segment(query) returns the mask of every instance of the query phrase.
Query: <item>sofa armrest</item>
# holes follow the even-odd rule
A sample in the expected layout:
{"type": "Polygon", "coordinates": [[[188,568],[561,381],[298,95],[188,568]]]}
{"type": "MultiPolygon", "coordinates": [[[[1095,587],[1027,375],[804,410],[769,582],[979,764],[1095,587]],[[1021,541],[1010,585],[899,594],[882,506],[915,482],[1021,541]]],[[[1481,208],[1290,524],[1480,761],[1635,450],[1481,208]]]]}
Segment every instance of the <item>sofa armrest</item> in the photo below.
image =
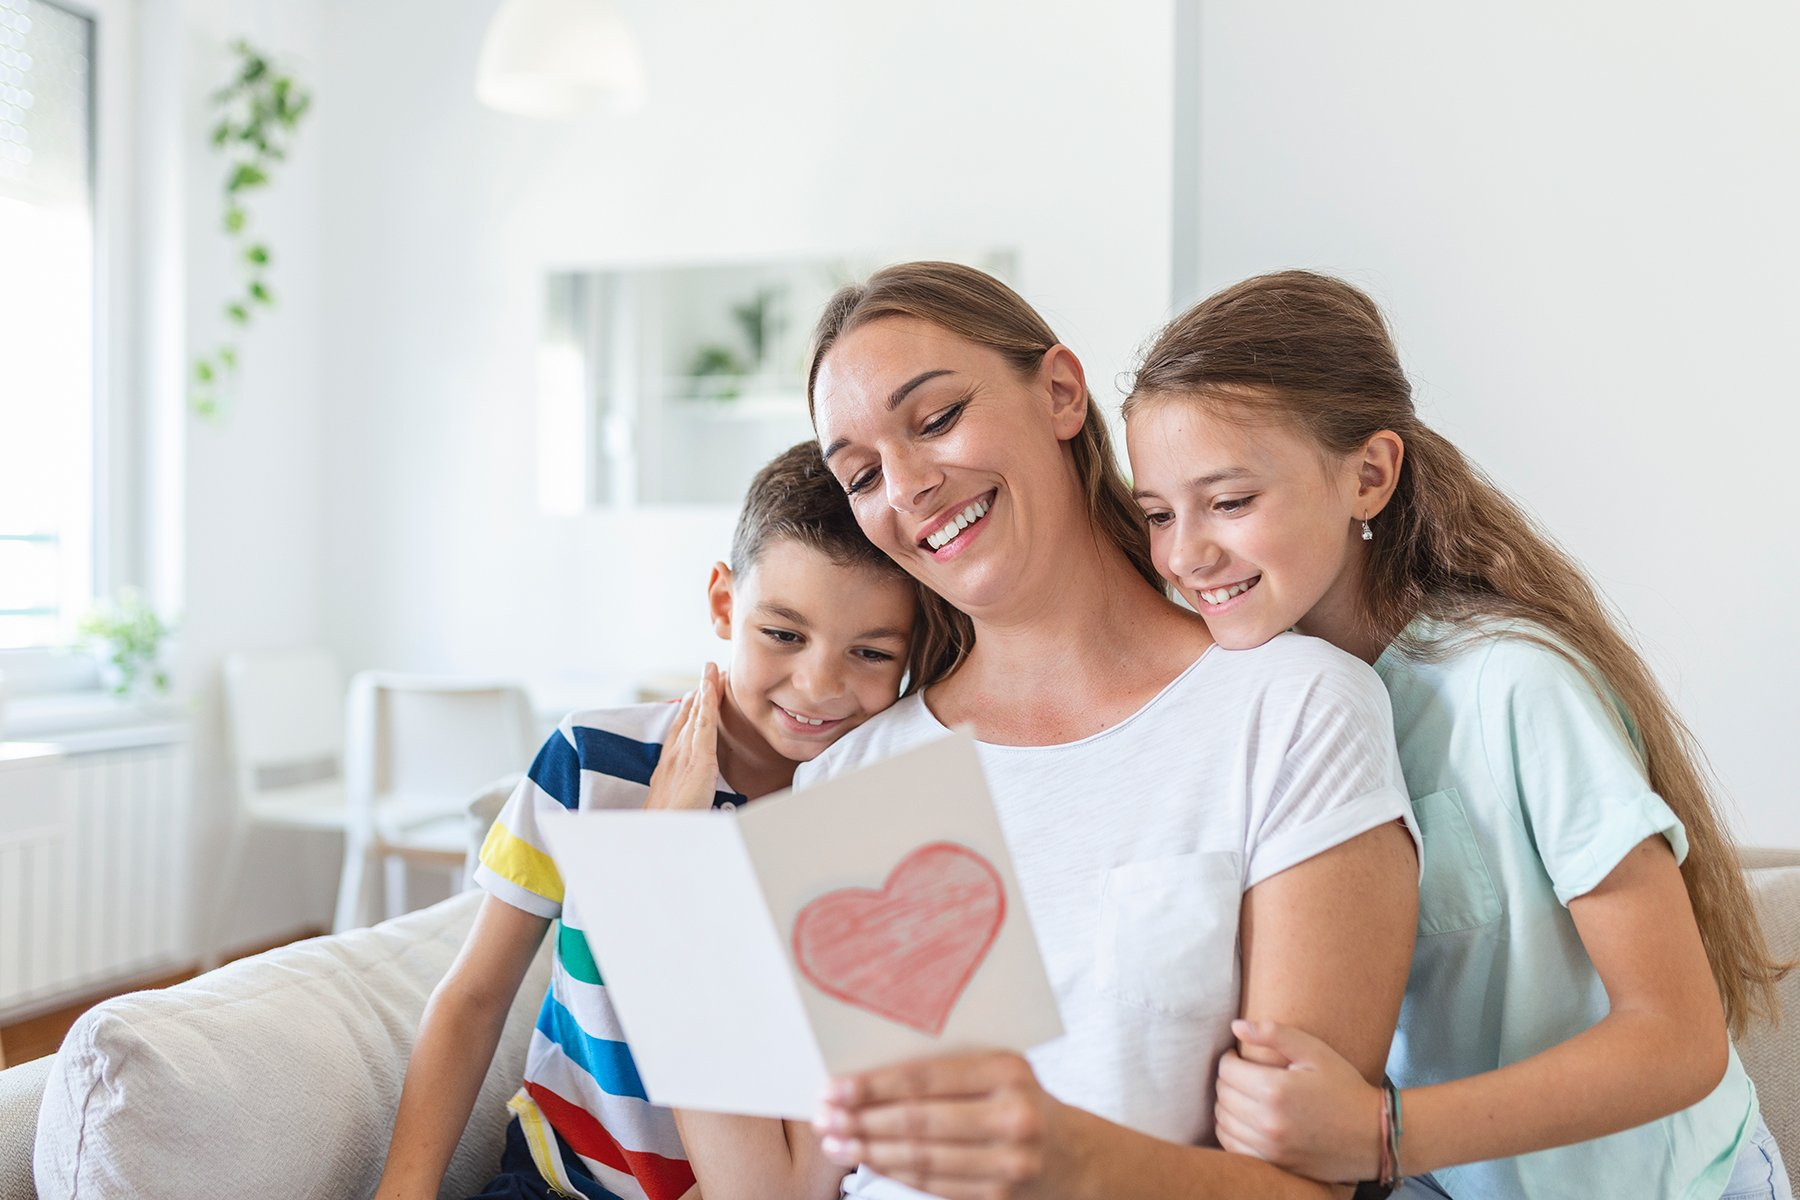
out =
{"type": "Polygon", "coordinates": [[[0,1071],[0,1200],[36,1200],[37,1194],[33,1180],[32,1159],[33,1145],[40,1104],[52,1060],[47,1056],[0,1071]]]}
{"type": "MultiPolygon", "coordinates": [[[[371,1195],[382,1164],[405,1069],[423,1007],[462,944],[483,894],[469,892],[377,926],[301,942],[230,964],[173,988],[118,997],[82,1015],[49,1067],[34,1151],[38,1183],[46,1195],[180,1196],[193,1200],[260,1194],[359,1197],[371,1195]]],[[[527,1046],[550,971],[548,938],[520,990],[467,1131],[446,1175],[445,1194],[468,1195],[492,1174],[504,1136],[506,1100],[519,1088],[527,1046]]]]}
{"type": "MultiPolygon", "coordinates": [[[[1800,969],[1795,969],[1777,987],[1782,1010],[1780,1023],[1754,1021],[1738,1041],[1739,1055],[1756,1086],[1764,1119],[1782,1150],[1794,1188],[1800,1193],[1800,969]]],[[[1786,859],[1793,865],[1772,865],[1746,870],[1745,877],[1772,955],[1783,961],[1800,961],[1800,851],[1760,851],[1766,862],[1786,859]]]]}
{"type": "Polygon", "coordinates": [[[1789,867],[1800,867],[1800,848],[1754,847],[1739,846],[1737,851],[1740,863],[1744,870],[1749,871],[1789,867]]]}

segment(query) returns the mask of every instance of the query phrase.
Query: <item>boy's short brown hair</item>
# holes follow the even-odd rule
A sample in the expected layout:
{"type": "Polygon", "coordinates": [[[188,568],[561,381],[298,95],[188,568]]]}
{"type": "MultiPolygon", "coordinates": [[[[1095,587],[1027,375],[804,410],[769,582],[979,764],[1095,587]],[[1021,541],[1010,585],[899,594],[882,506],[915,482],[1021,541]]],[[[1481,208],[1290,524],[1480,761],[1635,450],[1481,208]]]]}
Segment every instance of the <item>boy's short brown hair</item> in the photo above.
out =
{"type": "Polygon", "coordinates": [[[870,542],[856,522],[846,494],[825,465],[818,442],[808,440],[783,451],[759,471],[749,487],[732,538],[729,565],[735,575],[752,570],[768,545],[787,538],[820,552],[836,565],[871,570],[903,582],[913,591],[919,609],[914,625],[904,694],[910,694],[942,678],[960,657],[932,632],[945,623],[933,615],[949,607],[870,542]]]}
{"type": "Polygon", "coordinates": [[[908,579],[900,567],[868,540],[855,521],[846,494],[824,464],[818,442],[808,440],[783,451],[760,470],[749,487],[733,534],[729,564],[735,574],[752,569],[769,543],[789,538],[818,551],[837,565],[862,567],[908,579]]]}

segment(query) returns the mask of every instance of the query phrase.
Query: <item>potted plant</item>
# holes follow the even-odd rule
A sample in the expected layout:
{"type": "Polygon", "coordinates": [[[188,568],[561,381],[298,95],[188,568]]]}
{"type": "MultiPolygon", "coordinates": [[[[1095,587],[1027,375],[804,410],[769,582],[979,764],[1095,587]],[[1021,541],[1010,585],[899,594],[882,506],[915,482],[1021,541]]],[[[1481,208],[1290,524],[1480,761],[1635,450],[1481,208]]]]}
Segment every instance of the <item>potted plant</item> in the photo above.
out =
{"type": "Polygon", "coordinates": [[[171,683],[161,660],[162,647],[171,630],[136,589],[123,589],[114,601],[90,612],[78,622],[77,632],[83,644],[95,652],[103,683],[116,695],[125,698],[139,698],[166,693],[171,683]]]}

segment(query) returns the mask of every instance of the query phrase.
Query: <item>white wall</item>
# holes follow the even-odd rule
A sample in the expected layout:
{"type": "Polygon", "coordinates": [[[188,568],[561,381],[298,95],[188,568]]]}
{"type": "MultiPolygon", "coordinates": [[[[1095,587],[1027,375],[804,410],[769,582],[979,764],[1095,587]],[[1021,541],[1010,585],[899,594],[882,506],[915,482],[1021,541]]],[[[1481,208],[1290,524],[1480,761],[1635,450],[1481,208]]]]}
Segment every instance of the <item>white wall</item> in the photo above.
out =
{"type": "MultiPolygon", "coordinates": [[[[321,24],[317,5],[234,0],[171,0],[156,15],[179,26],[157,35],[145,68],[155,77],[179,79],[179,124],[171,146],[180,156],[178,230],[185,311],[185,354],[169,368],[186,376],[196,355],[226,336],[237,344],[242,364],[236,398],[220,424],[204,422],[187,413],[182,381],[166,379],[157,400],[180,433],[177,530],[156,555],[176,581],[165,589],[179,609],[178,673],[193,706],[198,855],[191,881],[200,920],[215,903],[218,858],[233,803],[219,690],[219,661],[233,650],[316,644],[322,636],[320,374],[320,130],[312,119],[302,126],[295,151],[266,194],[251,194],[252,228],[268,239],[275,256],[270,278],[278,306],[233,338],[220,311],[244,279],[221,227],[224,164],[206,139],[215,118],[207,97],[231,78],[238,64],[225,45],[242,36],[316,86],[321,24]],[[178,55],[179,71],[168,71],[168,54],[178,55]]],[[[226,903],[225,946],[263,943],[299,928],[329,925],[340,841],[334,837],[262,831],[248,843],[242,886],[226,903]]]]}
{"type": "Polygon", "coordinates": [[[729,509],[551,518],[536,512],[532,377],[544,272],[549,266],[750,260],[939,245],[1017,249],[1022,288],[1081,353],[1101,394],[1163,310],[1168,287],[1170,57],[1167,0],[1131,0],[1100,11],[1076,0],[933,0],[900,8],[817,0],[632,2],[620,6],[641,40],[650,85],[641,112],[571,124],[538,123],[483,110],[472,97],[475,54],[494,5],[486,0],[326,0],[318,134],[324,161],[319,400],[324,416],[326,634],[350,665],[521,674],[560,697],[608,700],[602,681],[696,667],[713,649],[702,600],[707,567],[727,549],[729,509]]]}
{"type": "Polygon", "coordinates": [[[1340,273],[1370,289],[1389,311],[1426,414],[1531,507],[1584,563],[1631,621],[1740,809],[1739,835],[1757,843],[1800,844],[1800,798],[1787,757],[1800,724],[1799,552],[1791,462],[1800,444],[1799,387],[1792,361],[1800,319],[1800,77],[1793,69],[1800,10],[1780,0],[1708,7],[1662,3],[1451,5],[1412,0],[1357,5],[1270,0],[1201,5],[1200,282],[1205,292],[1260,271],[1296,265],[1340,273]]]}
{"type": "MultiPolygon", "coordinates": [[[[232,269],[217,231],[218,164],[204,145],[204,98],[227,63],[219,45],[243,33],[293,61],[318,97],[298,154],[259,211],[277,247],[281,310],[245,340],[242,400],[223,429],[183,421],[177,552],[184,679],[197,689],[203,865],[229,805],[215,684],[218,659],[230,649],[324,640],[346,665],[525,675],[553,704],[606,699],[621,680],[694,665],[715,649],[702,617],[702,578],[729,535],[726,508],[554,518],[536,511],[532,372],[547,267],[801,257],[937,245],[1016,249],[1022,288],[1084,357],[1102,399],[1166,310],[1171,274],[1172,5],[927,1],[903,12],[827,0],[624,2],[645,51],[651,97],[642,112],[569,124],[530,123],[476,106],[472,70],[491,0],[156,0],[180,18],[182,229],[188,341],[206,345],[232,269]]],[[[1334,269],[1371,288],[1390,310],[1427,412],[1547,520],[1625,609],[1742,807],[1751,840],[1800,844],[1800,813],[1776,750],[1800,711],[1785,682],[1800,665],[1800,643],[1784,620],[1800,591],[1782,467],[1796,440],[1795,385],[1779,358],[1799,327],[1799,91],[1785,65],[1800,16],[1771,0],[1704,17],[1669,5],[1528,5],[1493,11],[1389,0],[1353,8],[1272,0],[1200,5],[1200,282],[1206,290],[1279,265],[1334,269]]],[[[328,916],[335,846],[271,838],[256,844],[229,940],[249,943],[328,916]]]]}

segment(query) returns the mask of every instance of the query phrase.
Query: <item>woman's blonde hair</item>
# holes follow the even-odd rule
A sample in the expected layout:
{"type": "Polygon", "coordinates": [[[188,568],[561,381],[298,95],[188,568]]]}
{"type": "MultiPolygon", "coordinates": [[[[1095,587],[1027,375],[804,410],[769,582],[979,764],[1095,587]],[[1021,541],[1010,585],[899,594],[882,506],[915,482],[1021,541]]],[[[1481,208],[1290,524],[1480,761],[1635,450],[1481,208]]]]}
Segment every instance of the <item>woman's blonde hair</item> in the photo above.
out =
{"type": "MultiPolygon", "coordinates": [[[[1791,965],[1773,960],[1710,788],[1702,753],[1641,656],[1581,568],[1451,443],[1421,422],[1382,313],[1368,296],[1341,280],[1300,270],[1251,278],[1206,299],[1165,326],[1146,353],[1124,412],[1152,403],[1194,402],[1229,418],[1284,421],[1334,455],[1355,452],[1377,431],[1392,430],[1405,442],[1398,484],[1368,544],[1360,609],[1369,635],[1395,639],[1416,614],[1434,618],[1468,634],[1492,618],[1527,623],[1511,632],[1541,643],[1583,672],[1603,697],[1615,697],[1635,724],[1647,779],[1685,826],[1690,849],[1681,871],[1731,1028],[1740,1033],[1750,1013],[1776,1016],[1775,984],[1791,965]]],[[[1445,646],[1401,637],[1400,651],[1428,659],[1445,646]]]]}
{"type": "MultiPolygon", "coordinates": [[[[978,269],[950,262],[919,261],[888,266],[862,283],[843,287],[830,299],[814,329],[807,384],[809,414],[815,409],[814,389],[822,361],[840,337],[863,325],[887,317],[909,317],[927,321],[970,342],[998,351],[1022,375],[1030,375],[1059,340],[1043,318],[1010,287],[978,269]]],[[[1105,421],[1089,393],[1083,426],[1069,444],[1094,533],[1116,547],[1157,593],[1166,595],[1166,586],[1152,561],[1145,522],[1115,457],[1105,421]]],[[[975,643],[970,618],[944,601],[927,605],[923,615],[927,644],[925,668],[937,679],[960,663],[975,643]]]]}

